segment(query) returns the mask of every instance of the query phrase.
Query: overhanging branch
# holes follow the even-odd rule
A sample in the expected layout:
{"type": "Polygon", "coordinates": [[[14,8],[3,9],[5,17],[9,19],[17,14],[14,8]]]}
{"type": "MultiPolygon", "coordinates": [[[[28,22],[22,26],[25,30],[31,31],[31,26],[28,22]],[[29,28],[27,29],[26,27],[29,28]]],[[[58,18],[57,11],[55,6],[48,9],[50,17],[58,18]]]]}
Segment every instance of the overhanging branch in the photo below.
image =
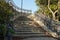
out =
{"type": "Polygon", "coordinates": [[[58,12],[58,11],[57,9],[54,13],[54,14],[58,12]]]}
{"type": "Polygon", "coordinates": [[[49,4],[50,6],[50,0],[48,0],[48,8],[52,14],[53,13],[55,13],[50,9],[49,4]]]}

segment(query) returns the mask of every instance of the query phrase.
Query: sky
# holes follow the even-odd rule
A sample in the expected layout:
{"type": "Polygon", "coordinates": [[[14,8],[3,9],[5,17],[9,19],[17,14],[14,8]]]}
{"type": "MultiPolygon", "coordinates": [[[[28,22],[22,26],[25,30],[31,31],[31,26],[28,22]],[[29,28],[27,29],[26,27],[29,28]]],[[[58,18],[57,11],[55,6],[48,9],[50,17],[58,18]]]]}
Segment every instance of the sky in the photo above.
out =
{"type": "MultiPolygon", "coordinates": [[[[37,10],[37,7],[35,3],[35,0],[23,0],[23,9],[33,10],[31,11],[34,12],[37,10]]],[[[13,0],[16,5],[21,8],[21,0],[13,0]]]]}

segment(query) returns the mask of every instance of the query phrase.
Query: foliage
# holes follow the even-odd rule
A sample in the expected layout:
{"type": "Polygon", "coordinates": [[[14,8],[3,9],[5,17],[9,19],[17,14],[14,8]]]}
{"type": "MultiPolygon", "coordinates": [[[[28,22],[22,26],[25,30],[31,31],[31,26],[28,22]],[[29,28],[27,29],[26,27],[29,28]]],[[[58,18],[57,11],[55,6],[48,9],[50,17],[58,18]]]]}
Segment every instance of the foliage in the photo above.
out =
{"type": "Polygon", "coordinates": [[[10,14],[12,14],[12,11],[11,6],[8,6],[10,5],[3,1],[0,1],[0,22],[1,22],[5,21],[3,20],[8,21],[9,19],[10,14]]]}
{"type": "Polygon", "coordinates": [[[51,10],[54,11],[58,9],[57,5],[52,5],[54,4],[50,5],[51,10]]]}
{"type": "MultiPolygon", "coordinates": [[[[39,9],[40,11],[41,9],[39,8],[42,8],[42,9],[45,13],[46,15],[50,16],[51,14],[51,18],[52,17],[51,13],[52,14],[50,10],[48,8],[48,2],[49,0],[35,0],[37,6],[39,7],[38,13],[40,13],[39,9]]],[[[58,5],[58,0],[50,0],[50,4],[49,6],[52,11],[55,12],[58,8],[57,3],[58,5]]]]}
{"type": "Polygon", "coordinates": [[[7,34],[6,33],[6,25],[2,24],[0,26],[0,36],[7,34]]]}
{"type": "Polygon", "coordinates": [[[1,32],[0,33],[4,35],[3,33],[7,31],[6,30],[7,25],[4,24],[6,23],[10,23],[10,18],[13,12],[12,8],[9,4],[4,1],[0,1],[0,25],[1,23],[0,28],[1,32]]]}

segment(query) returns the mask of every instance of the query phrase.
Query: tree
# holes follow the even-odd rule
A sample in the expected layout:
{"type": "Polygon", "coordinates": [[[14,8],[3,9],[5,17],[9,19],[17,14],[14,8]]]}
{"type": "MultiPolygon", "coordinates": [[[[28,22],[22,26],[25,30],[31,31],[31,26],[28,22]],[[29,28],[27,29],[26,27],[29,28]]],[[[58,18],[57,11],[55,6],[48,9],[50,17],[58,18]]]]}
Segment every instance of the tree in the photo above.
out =
{"type": "Polygon", "coordinates": [[[58,15],[55,13],[58,13],[58,8],[57,3],[58,5],[58,0],[36,0],[36,5],[40,8],[41,8],[44,14],[47,15],[54,20],[56,20],[56,17],[58,17],[54,15],[58,15]]]}
{"type": "Polygon", "coordinates": [[[11,6],[3,0],[1,0],[0,3],[0,28],[1,32],[0,30],[0,36],[2,34],[3,37],[5,33],[6,35],[6,29],[7,31],[6,26],[7,26],[6,23],[10,23],[10,16],[12,15],[13,11],[11,6]]]}

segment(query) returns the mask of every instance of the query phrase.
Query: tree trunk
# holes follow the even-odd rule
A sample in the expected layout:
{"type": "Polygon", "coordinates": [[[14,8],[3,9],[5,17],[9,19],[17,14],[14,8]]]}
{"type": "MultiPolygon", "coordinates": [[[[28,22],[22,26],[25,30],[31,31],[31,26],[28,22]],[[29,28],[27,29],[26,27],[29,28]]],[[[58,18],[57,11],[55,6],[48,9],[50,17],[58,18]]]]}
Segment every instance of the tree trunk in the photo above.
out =
{"type": "Polygon", "coordinates": [[[53,12],[52,17],[53,15],[53,20],[55,20],[55,14],[53,12]]]}
{"type": "Polygon", "coordinates": [[[60,22],[60,0],[58,0],[58,19],[60,22]]]}
{"type": "Polygon", "coordinates": [[[55,16],[56,12],[58,12],[58,11],[57,9],[54,13],[49,6],[50,6],[50,0],[48,0],[48,8],[52,14],[52,17],[54,21],[56,17],[55,16]]]}
{"type": "Polygon", "coordinates": [[[52,14],[53,21],[54,19],[55,21],[55,14],[54,13],[49,6],[50,6],[50,0],[48,0],[48,8],[52,14]]]}

